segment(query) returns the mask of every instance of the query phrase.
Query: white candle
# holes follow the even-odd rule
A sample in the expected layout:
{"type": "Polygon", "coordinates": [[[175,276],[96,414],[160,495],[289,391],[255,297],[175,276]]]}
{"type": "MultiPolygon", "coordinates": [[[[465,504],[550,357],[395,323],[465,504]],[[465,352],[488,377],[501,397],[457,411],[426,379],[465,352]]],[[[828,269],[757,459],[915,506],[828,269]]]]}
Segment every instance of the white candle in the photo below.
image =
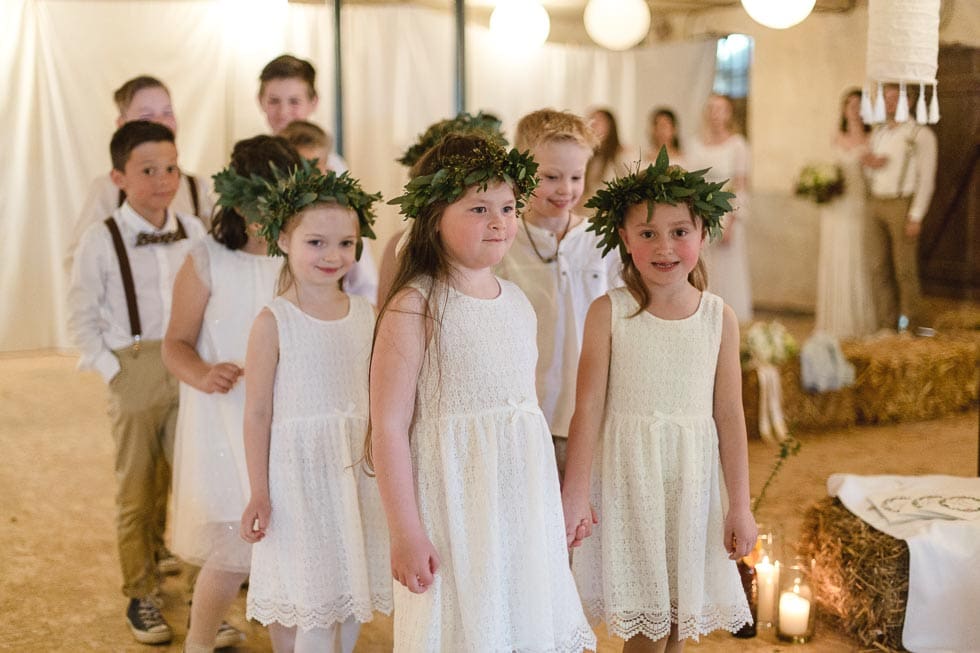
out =
{"type": "Polygon", "coordinates": [[[777,573],[778,566],[770,563],[768,556],[764,556],[762,561],[756,564],[755,569],[757,577],[757,587],[758,591],[757,598],[757,620],[760,625],[771,624],[774,620],[777,573]]]}
{"type": "Polygon", "coordinates": [[[781,634],[788,636],[803,636],[807,634],[810,609],[810,601],[796,593],[791,591],[781,593],[779,604],[779,630],[781,634]]]}

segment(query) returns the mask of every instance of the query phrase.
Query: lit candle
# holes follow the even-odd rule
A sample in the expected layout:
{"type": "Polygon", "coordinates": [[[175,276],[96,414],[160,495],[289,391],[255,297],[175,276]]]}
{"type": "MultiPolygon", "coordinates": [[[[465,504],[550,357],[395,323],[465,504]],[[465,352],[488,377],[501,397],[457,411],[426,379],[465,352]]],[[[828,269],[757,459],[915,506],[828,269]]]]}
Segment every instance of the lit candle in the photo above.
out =
{"type": "Polygon", "coordinates": [[[764,556],[761,562],[757,563],[755,567],[758,591],[757,598],[757,617],[760,625],[771,624],[774,620],[776,588],[778,564],[774,565],[769,560],[769,556],[764,556]]]}
{"type": "Polygon", "coordinates": [[[793,591],[782,592],[779,603],[779,630],[781,634],[788,636],[806,636],[808,629],[810,606],[810,601],[793,591]]]}

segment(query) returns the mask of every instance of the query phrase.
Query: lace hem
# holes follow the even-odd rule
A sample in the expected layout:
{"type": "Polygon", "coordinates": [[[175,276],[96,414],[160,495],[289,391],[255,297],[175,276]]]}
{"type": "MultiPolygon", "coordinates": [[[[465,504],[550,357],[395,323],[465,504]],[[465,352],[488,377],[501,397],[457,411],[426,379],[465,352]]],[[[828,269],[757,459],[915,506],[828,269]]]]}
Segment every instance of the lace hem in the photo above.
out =
{"type": "Polygon", "coordinates": [[[593,651],[597,651],[597,639],[595,634],[590,627],[583,626],[575,631],[569,639],[557,645],[555,649],[556,653],[580,653],[584,650],[593,651]]]}
{"type": "Polygon", "coordinates": [[[254,599],[249,595],[247,602],[246,618],[256,620],[265,627],[274,622],[287,627],[298,627],[304,630],[316,628],[327,628],[336,623],[341,623],[352,617],[362,624],[372,621],[374,612],[390,615],[392,611],[392,598],[378,595],[373,597],[370,602],[354,601],[348,597],[342,598],[330,605],[308,608],[289,603],[263,599],[254,599]]]}
{"type": "Polygon", "coordinates": [[[676,606],[672,604],[669,615],[663,612],[624,611],[607,614],[601,601],[590,602],[585,608],[588,617],[593,624],[601,621],[605,622],[609,633],[625,640],[640,634],[655,642],[669,635],[672,623],[678,625],[678,638],[699,641],[700,636],[722,629],[734,633],[752,621],[750,612],[747,606],[728,606],[723,608],[716,606],[708,606],[699,614],[690,614],[679,620],[676,606]]]}

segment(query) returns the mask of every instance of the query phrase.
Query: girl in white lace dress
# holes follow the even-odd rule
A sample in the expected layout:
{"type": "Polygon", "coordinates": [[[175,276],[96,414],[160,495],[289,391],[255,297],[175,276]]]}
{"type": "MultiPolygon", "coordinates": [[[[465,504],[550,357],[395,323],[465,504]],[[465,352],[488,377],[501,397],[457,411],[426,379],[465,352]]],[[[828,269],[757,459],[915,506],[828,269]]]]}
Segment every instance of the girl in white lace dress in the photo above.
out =
{"type": "Polygon", "coordinates": [[[268,626],[275,652],[351,652],[358,629],[340,627],[345,622],[367,622],[375,611],[391,611],[391,582],[388,576],[387,539],[376,483],[356,464],[362,456],[368,416],[368,368],[375,313],[366,299],[343,293],[340,283],[355,261],[361,235],[370,235],[371,205],[378,197],[366,195],[348,175],[322,174],[307,164],[267,187],[237,176],[243,195],[260,195],[258,219],[272,251],[287,258],[277,297],[258,314],[250,334],[246,362],[247,389],[244,422],[245,447],[251,496],[239,520],[241,536],[254,544],[246,615],[268,626]]]}
{"type": "MultiPolygon", "coordinates": [[[[164,363],[181,382],[175,447],[173,548],[183,561],[202,567],[194,585],[190,625],[185,643],[186,653],[194,653],[239,644],[244,634],[222,621],[250,570],[251,546],[239,537],[238,523],[249,493],[242,430],[245,395],[243,371],[249,328],[261,308],[273,298],[282,259],[267,256],[267,243],[237,209],[222,196],[208,236],[195,243],[176,278],[171,316],[162,351],[164,363]]],[[[230,165],[238,174],[272,178],[271,162],[282,169],[301,163],[298,154],[281,138],[262,135],[235,143],[230,165]]]]}
{"type": "Polygon", "coordinates": [[[391,533],[391,571],[396,580],[394,651],[427,653],[576,652],[595,648],[595,638],[584,615],[568,564],[557,475],[550,432],[535,396],[536,320],[529,301],[514,284],[498,279],[492,272],[516,236],[518,202],[535,186],[534,161],[473,134],[445,136],[416,166],[420,172],[396,201],[405,215],[414,218],[392,289],[379,318],[371,369],[371,451],[391,533]]]}
{"type": "Polygon", "coordinates": [[[734,312],[717,296],[705,291],[705,274],[700,256],[707,232],[717,232],[730,194],[677,167],[669,168],[664,149],[655,168],[616,180],[611,188],[597,194],[595,222],[607,245],[621,247],[626,285],[594,301],[587,318],[563,493],[568,544],[582,547],[574,554],[573,569],[588,615],[606,622],[609,632],[627,640],[624,651],[681,651],[684,640],[721,628],[735,632],[751,618],[734,560],[749,552],[756,541],[756,526],[749,507],[746,433],[741,404],[738,324],[734,312]]]}

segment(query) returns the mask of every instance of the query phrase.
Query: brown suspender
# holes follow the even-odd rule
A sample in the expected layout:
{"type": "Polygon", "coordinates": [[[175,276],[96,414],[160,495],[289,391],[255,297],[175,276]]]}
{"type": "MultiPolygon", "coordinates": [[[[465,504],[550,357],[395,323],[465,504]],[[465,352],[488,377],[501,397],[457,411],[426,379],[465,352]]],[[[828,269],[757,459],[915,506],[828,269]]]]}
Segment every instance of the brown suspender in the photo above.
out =
{"type": "MultiPolygon", "coordinates": [[[[127,306],[131,330],[134,341],[133,350],[139,352],[142,332],[132,272],[120,231],[114,218],[110,216],[104,222],[110,233],[119,265],[127,306]]],[[[175,218],[177,222],[177,230],[182,238],[186,238],[186,233],[179,218],[175,218]]]]}
{"type": "Polygon", "coordinates": [[[134,341],[134,350],[139,352],[141,339],[141,326],[134,285],[133,277],[128,257],[118,226],[114,218],[110,216],[105,223],[111,235],[118,261],[128,309],[131,331],[134,341]]]}
{"type": "MultiPolygon", "coordinates": [[[[195,217],[202,218],[200,211],[199,198],[197,185],[193,177],[183,173],[181,173],[182,177],[187,181],[193,209],[195,217]]],[[[124,190],[120,189],[118,195],[118,201],[117,206],[121,206],[126,201],[126,194],[124,190]]]]}

